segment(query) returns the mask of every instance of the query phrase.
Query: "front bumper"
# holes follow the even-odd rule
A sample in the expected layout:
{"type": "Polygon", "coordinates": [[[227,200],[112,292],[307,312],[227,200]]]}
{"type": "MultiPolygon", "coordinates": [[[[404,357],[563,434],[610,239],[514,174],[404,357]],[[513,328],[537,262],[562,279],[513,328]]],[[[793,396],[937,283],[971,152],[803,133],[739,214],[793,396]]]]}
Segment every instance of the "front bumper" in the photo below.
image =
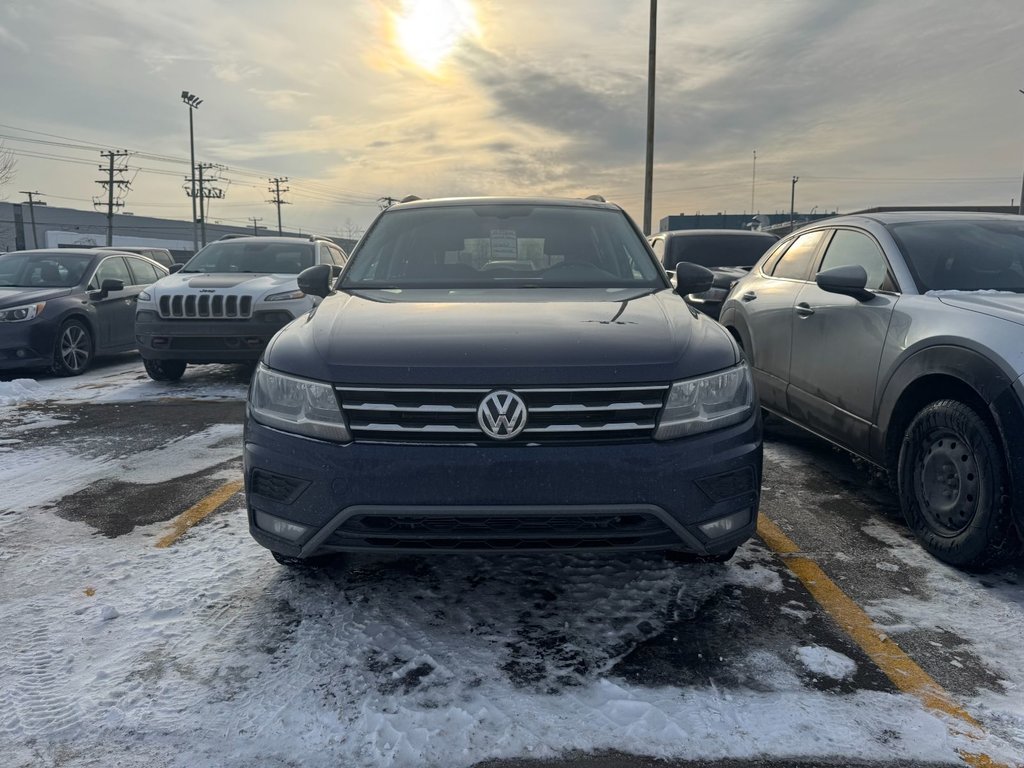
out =
{"type": "Polygon", "coordinates": [[[139,350],[143,358],[155,360],[180,360],[192,363],[209,363],[257,361],[272,337],[292,319],[288,312],[276,312],[281,317],[271,320],[261,320],[257,317],[247,320],[191,319],[162,319],[154,312],[140,313],[136,316],[135,333],[139,350]]]}
{"type": "Polygon", "coordinates": [[[46,318],[36,318],[24,322],[0,324],[0,370],[10,370],[46,367],[52,364],[56,330],[56,326],[46,318]]]}
{"type": "Polygon", "coordinates": [[[259,544],[285,555],[302,558],[333,551],[441,552],[547,551],[679,549],[700,554],[725,553],[755,533],[762,460],[760,416],[756,411],[745,424],[681,440],[564,446],[476,446],[368,443],[335,444],[292,435],[246,420],[244,463],[250,532],[259,544]],[[290,541],[271,532],[267,516],[306,527],[305,532],[290,541]],[[740,522],[719,537],[706,536],[700,525],[736,513],[740,522]]]}

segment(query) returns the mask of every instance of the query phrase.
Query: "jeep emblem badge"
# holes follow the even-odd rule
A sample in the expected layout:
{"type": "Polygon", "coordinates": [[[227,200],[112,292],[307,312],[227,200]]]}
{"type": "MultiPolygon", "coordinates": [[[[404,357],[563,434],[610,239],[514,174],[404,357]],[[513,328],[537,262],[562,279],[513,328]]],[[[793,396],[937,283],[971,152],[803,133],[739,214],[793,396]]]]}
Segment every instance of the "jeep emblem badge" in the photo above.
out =
{"type": "Polygon", "coordinates": [[[526,425],[527,419],[527,411],[525,403],[519,395],[514,392],[506,390],[495,390],[486,395],[481,402],[477,410],[477,421],[484,434],[496,440],[508,440],[514,438],[522,432],[526,425]]]}

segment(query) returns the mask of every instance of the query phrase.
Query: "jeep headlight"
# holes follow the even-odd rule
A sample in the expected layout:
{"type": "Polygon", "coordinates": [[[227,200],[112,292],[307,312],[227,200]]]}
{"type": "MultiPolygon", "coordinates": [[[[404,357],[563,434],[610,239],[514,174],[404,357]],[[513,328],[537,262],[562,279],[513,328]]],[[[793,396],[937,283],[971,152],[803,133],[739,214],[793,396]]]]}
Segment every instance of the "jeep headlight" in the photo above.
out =
{"type": "Polygon", "coordinates": [[[261,363],[253,379],[249,395],[249,404],[253,418],[259,423],[285,431],[316,438],[347,443],[351,438],[332,386],[323,382],[309,380],[279,373],[268,368],[261,363]]]}
{"type": "Polygon", "coordinates": [[[138,302],[152,302],[152,296],[148,290],[144,290],[138,294],[137,299],[138,302]]]}
{"type": "Polygon", "coordinates": [[[307,295],[300,290],[292,290],[292,291],[276,293],[266,296],[263,300],[268,302],[292,300],[304,299],[307,295]]]}
{"type": "Polygon", "coordinates": [[[711,375],[675,382],[671,386],[654,435],[655,439],[666,440],[697,434],[739,423],[749,417],[753,407],[753,387],[749,368],[745,362],[737,366],[711,375]]]}
{"type": "Polygon", "coordinates": [[[45,306],[45,301],[32,304],[9,308],[0,310],[0,322],[20,322],[30,320],[34,318],[40,314],[45,306]]]}

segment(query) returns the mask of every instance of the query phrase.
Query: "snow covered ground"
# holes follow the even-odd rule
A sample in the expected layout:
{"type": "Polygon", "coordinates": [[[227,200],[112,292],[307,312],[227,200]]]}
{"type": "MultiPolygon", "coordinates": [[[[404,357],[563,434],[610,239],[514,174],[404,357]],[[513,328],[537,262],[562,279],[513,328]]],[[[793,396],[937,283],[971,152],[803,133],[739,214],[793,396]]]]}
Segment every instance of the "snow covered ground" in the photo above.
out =
{"type": "MultiPolygon", "coordinates": [[[[925,583],[911,594],[883,594],[865,606],[894,638],[906,627],[948,627],[1010,687],[980,692],[965,704],[999,732],[978,741],[951,736],[946,721],[898,692],[814,604],[777,557],[755,539],[725,566],[675,566],[659,555],[362,557],[308,574],[281,568],[249,537],[239,496],[168,550],[152,546],[170,528],[169,516],[104,536],[88,520],[68,519],[63,506],[110,478],[138,486],[173,483],[177,477],[236,480],[241,426],[226,417],[187,427],[159,444],[129,428],[117,441],[79,430],[63,444],[59,439],[69,409],[120,404],[158,408],[243,399],[246,386],[231,368],[196,368],[178,385],[155,384],[136,361],[111,364],[78,380],[0,381],[0,458],[0,766],[466,766],[491,758],[555,757],[569,751],[609,750],[664,758],[776,760],[779,766],[798,758],[961,764],[957,750],[986,753],[1009,764],[1024,760],[1023,675],[1024,600],[1020,586],[989,586],[939,566],[882,522],[866,531],[882,553],[869,570],[881,580],[926,569],[925,583]]],[[[801,461],[797,452],[769,448],[767,461],[787,470],[801,461]]]]}

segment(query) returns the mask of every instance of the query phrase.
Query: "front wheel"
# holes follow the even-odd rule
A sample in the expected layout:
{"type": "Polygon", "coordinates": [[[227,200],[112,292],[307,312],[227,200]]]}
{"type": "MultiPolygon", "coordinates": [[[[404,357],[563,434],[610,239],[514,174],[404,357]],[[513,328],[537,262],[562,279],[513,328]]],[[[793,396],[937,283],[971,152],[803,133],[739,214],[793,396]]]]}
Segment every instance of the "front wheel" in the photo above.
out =
{"type": "Polygon", "coordinates": [[[187,367],[187,362],[176,360],[155,360],[143,359],[144,366],[149,377],[155,381],[163,382],[176,381],[181,379],[187,367]]]}
{"type": "Polygon", "coordinates": [[[997,436],[982,416],[967,404],[954,400],[940,400],[927,405],[913,419],[904,436],[899,456],[897,478],[901,507],[908,525],[928,551],[940,560],[964,569],[983,570],[1001,562],[1016,552],[1019,544],[1013,525],[1006,460],[997,436]]]}
{"type": "Polygon", "coordinates": [[[90,329],[79,319],[70,319],[61,325],[54,345],[53,360],[51,367],[53,373],[60,376],[77,376],[85,372],[91,366],[94,350],[90,329]]]}

